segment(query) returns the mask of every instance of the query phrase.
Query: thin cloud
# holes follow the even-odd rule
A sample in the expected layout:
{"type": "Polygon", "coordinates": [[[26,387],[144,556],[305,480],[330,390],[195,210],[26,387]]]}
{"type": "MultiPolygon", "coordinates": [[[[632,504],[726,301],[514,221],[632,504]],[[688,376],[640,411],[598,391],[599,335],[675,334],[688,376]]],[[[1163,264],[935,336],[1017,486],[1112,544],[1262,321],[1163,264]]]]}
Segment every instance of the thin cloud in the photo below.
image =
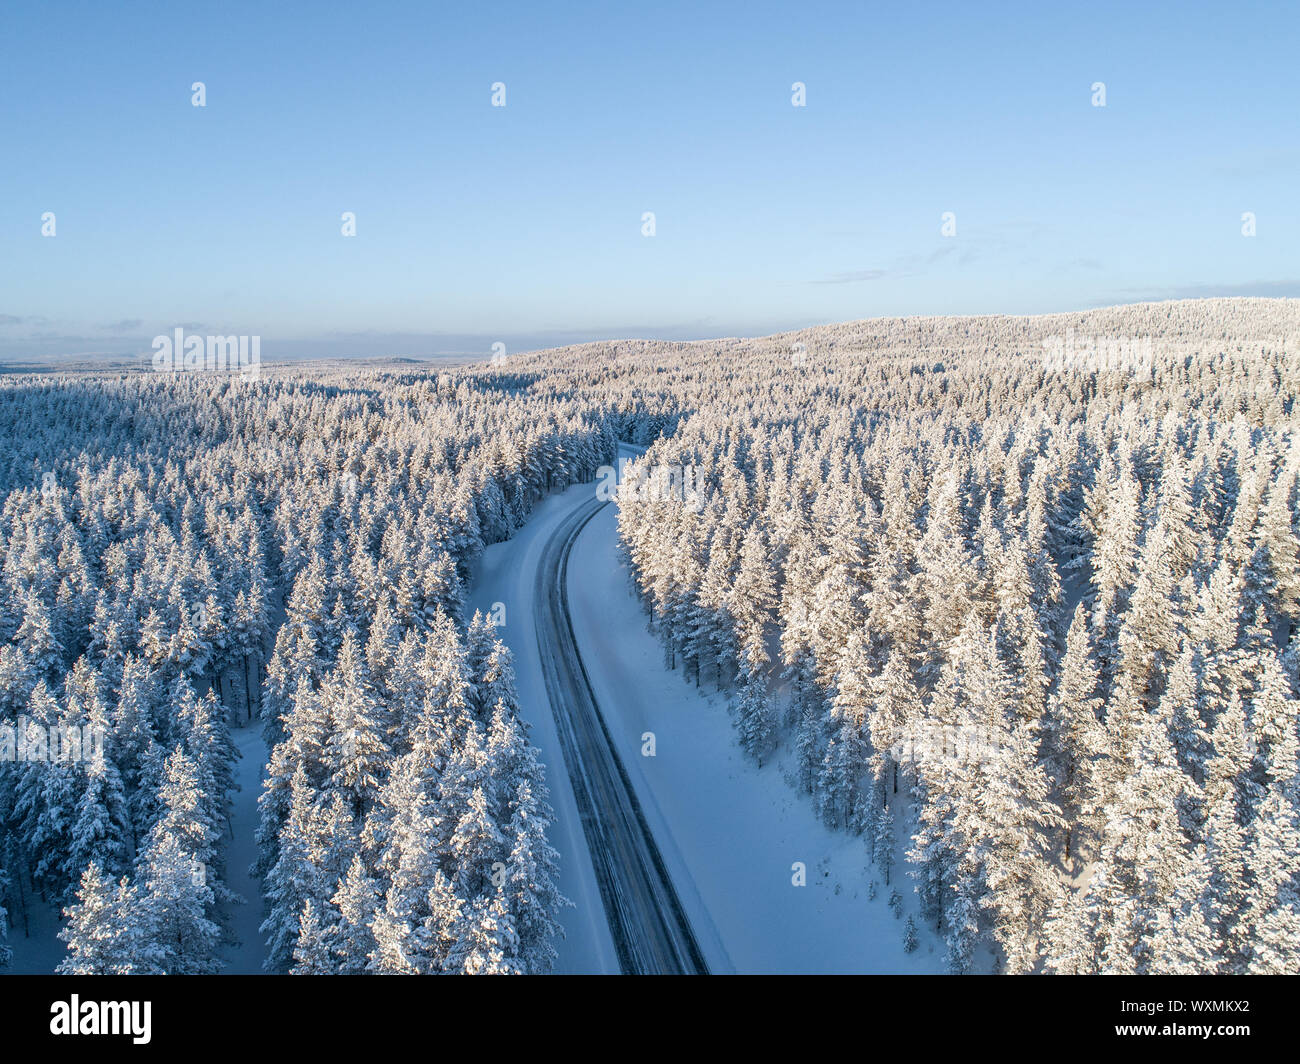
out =
{"type": "Polygon", "coordinates": [[[808,282],[819,285],[860,283],[881,280],[887,278],[906,278],[924,274],[932,267],[956,256],[957,266],[967,265],[984,257],[987,251],[1002,248],[1006,242],[998,236],[981,233],[956,240],[948,240],[925,255],[911,254],[900,256],[887,268],[873,268],[842,272],[808,282]]]}
{"type": "Polygon", "coordinates": [[[888,276],[890,271],[883,269],[866,269],[835,274],[828,277],[811,281],[812,284],[844,284],[878,280],[888,276]]]}

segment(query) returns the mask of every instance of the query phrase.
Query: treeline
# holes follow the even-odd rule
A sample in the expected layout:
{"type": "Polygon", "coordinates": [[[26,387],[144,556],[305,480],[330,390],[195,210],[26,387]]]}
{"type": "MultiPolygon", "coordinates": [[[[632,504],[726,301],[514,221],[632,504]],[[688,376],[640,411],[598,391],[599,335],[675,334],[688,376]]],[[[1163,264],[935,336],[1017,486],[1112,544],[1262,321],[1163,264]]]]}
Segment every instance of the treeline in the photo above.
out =
{"type": "Polygon", "coordinates": [[[509,652],[477,613],[463,642],[454,622],[439,609],[429,626],[400,629],[386,618],[375,624],[365,646],[349,631],[333,666],[317,685],[292,662],[297,680],[263,788],[259,869],[265,871],[270,912],[263,927],[271,942],[266,968],[309,974],[535,973],[550,970],[560,897],[555,886],[557,855],[545,838],[550,816],[541,766],[519,720],[509,652]]]}
{"type": "Polygon", "coordinates": [[[736,342],[708,372],[697,348],[665,357],[654,376],[689,380],[698,408],[641,460],[643,470],[692,465],[705,477],[700,500],[646,493],[620,500],[619,526],[629,562],[667,656],[693,680],[733,690],[738,741],[757,760],[780,754],[828,823],[860,832],[887,880],[900,838],[923,911],[946,941],[952,970],[966,972],[986,945],[1000,970],[1060,972],[1293,972],[1300,968],[1300,836],[1297,832],[1297,678],[1300,595],[1295,404],[1300,368],[1284,338],[1300,335],[1295,301],[1205,301],[1036,319],[891,320],[792,335],[789,344],[736,342]],[[1112,337],[1118,325],[1152,341],[1149,366],[1074,364],[1046,373],[1042,341],[1055,330],[1112,337]]]}
{"type": "Polygon", "coordinates": [[[230,725],[257,715],[269,746],[255,873],[264,877],[269,968],[279,971],[544,971],[558,911],[543,775],[518,719],[507,652],[480,618],[463,625],[464,587],[484,546],[511,536],[546,492],[592,479],[622,439],[649,446],[642,469],[694,466],[702,499],[621,499],[621,540],[670,665],[732,692],[739,743],[759,761],[779,757],[828,823],[859,832],[887,882],[900,842],[925,915],[946,940],[953,970],[969,970],[987,948],[1003,971],[1295,971],[1300,933],[1296,760],[1298,569],[1295,300],[1204,300],[1032,318],[879,319],[747,341],[590,344],[441,373],[319,370],[311,381],[268,368],[259,382],[195,374],[14,376],[0,380],[0,429],[11,446],[0,464],[0,723],[44,735],[51,726],[104,732],[102,757],[0,762],[0,906],[20,929],[33,893],[67,909],[68,971],[212,971],[218,964],[233,756],[230,725]]]}
{"type": "Polygon", "coordinates": [[[259,382],[196,374],[10,377],[0,383],[0,431],[11,444],[1,473],[0,722],[13,730],[100,729],[105,739],[91,756],[0,761],[0,881],[9,923],[21,929],[31,894],[65,908],[66,972],[204,972],[217,970],[226,890],[224,860],[235,752],[228,729],[258,713],[275,752],[266,786],[259,866],[267,878],[270,965],[308,970],[358,966],[357,943],[386,919],[371,970],[544,970],[557,911],[545,784],[516,712],[506,651],[481,625],[462,627],[463,585],[484,545],[509,537],[546,492],[586,478],[612,457],[616,426],[559,395],[514,395],[422,375],[338,372],[310,382],[272,373],[259,382]],[[437,886],[440,930],[421,924],[404,890],[428,898],[437,886]],[[351,946],[342,947],[333,899],[344,882],[350,887],[351,946]],[[417,922],[404,939],[392,925],[389,904],[417,922]],[[328,853],[303,841],[324,823],[331,827],[328,853]],[[377,907],[366,911],[357,894],[374,887],[377,907]],[[285,887],[292,853],[297,861],[294,896],[285,887]],[[318,758],[299,724],[321,741],[318,758]]]}

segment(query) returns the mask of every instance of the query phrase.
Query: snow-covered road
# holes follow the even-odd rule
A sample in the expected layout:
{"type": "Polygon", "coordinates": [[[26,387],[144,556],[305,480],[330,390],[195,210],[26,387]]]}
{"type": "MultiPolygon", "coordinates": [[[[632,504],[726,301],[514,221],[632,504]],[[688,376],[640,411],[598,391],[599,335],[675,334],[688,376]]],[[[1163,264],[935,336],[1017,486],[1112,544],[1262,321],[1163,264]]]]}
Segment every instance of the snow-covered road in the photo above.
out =
{"type": "Polygon", "coordinates": [[[226,885],[244,900],[225,907],[233,940],[223,944],[220,952],[225,974],[265,974],[261,964],[267,953],[264,937],[259,929],[263,915],[262,882],[249,876],[249,867],[257,858],[256,833],[259,822],[258,798],[267,759],[266,745],[261,734],[261,721],[255,721],[231,732],[241,758],[235,768],[239,791],[233,795],[231,818],[232,836],[226,841],[226,885]]]}
{"type": "Polygon", "coordinates": [[[575,905],[558,916],[567,934],[557,944],[556,972],[568,974],[616,974],[621,970],[586,842],[574,789],[565,771],[563,749],[546,692],[536,632],[534,602],[537,576],[545,547],[563,522],[595,497],[592,484],[578,485],[544,500],[511,540],[486,547],[470,589],[469,608],[505,617],[498,634],[512,649],[521,714],[531,727],[531,739],[541,752],[555,816],[549,838],[560,855],[559,888],[575,905]]]}
{"type": "Polygon", "coordinates": [[[901,856],[908,840],[900,839],[891,885],[868,861],[863,838],[829,829],[816,818],[811,802],[788,784],[779,761],[759,768],[740,751],[723,695],[700,689],[663,665],[663,648],[651,633],[619,557],[615,507],[598,511],[574,544],[568,577],[569,608],[583,663],[608,728],[712,971],[750,973],[931,973],[943,970],[943,950],[922,920],[901,856]],[[919,948],[909,954],[903,948],[903,922],[912,913],[921,929],[919,948]],[[654,734],[654,756],[645,756],[647,732],[654,734]],[[898,889],[897,915],[888,902],[894,889],[898,889]],[[803,867],[803,885],[799,887],[796,865],[803,867]]]}
{"type": "MultiPolygon", "coordinates": [[[[616,753],[710,972],[934,972],[942,970],[942,951],[926,928],[919,949],[909,955],[902,945],[902,919],[918,907],[900,858],[907,840],[900,840],[896,876],[890,886],[868,865],[862,839],[827,829],[783,777],[779,763],[759,769],[743,757],[736,743],[724,696],[702,692],[667,669],[618,557],[615,506],[603,506],[574,538],[563,588],[582,668],[616,753]],[[654,756],[644,756],[646,732],[654,734],[654,756]],[[804,868],[806,886],[795,886],[795,865],[804,868]],[[896,887],[899,892],[896,914],[887,901],[896,887]]],[[[594,505],[594,486],[586,483],[546,499],[512,540],[488,547],[471,590],[471,607],[487,611],[500,602],[507,612],[501,635],[513,650],[521,707],[545,763],[555,816],[550,839],[561,855],[560,887],[577,907],[560,914],[568,936],[558,944],[557,972],[617,973],[621,968],[546,688],[535,613],[538,575],[565,525],[581,524],[594,505]]]]}
{"type": "Polygon", "coordinates": [[[583,827],[622,970],[629,974],[705,974],[709,970],[621,760],[609,735],[586,674],[569,617],[566,577],[571,547],[589,520],[609,503],[592,498],[562,522],[547,543],[537,575],[534,607],[544,678],[564,751],[564,761],[583,820],[583,827]]]}

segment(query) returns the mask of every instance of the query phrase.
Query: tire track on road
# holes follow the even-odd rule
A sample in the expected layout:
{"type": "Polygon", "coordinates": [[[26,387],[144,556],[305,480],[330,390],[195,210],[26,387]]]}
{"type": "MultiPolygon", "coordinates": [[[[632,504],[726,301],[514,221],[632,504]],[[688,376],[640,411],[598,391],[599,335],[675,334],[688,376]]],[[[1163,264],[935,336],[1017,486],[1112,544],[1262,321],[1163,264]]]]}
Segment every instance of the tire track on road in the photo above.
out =
{"type": "Polygon", "coordinates": [[[568,608],[566,582],[571,547],[584,527],[606,503],[594,499],[559,525],[544,547],[536,579],[534,605],[538,645],[546,687],[620,967],[625,974],[708,974],[707,966],[598,705],[579,652],[568,608]]]}

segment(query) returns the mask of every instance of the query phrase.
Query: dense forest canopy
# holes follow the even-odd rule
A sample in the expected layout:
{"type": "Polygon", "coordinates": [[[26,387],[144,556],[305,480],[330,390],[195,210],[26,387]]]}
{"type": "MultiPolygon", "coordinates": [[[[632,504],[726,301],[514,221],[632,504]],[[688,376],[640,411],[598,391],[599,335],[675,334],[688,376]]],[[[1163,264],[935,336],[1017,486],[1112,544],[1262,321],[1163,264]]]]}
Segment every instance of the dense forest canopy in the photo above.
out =
{"type": "Polygon", "coordinates": [[[734,690],[738,741],[758,760],[787,743],[798,780],[828,822],[862,833],[887,878],[900,835],[923,910],[946,940],[951,970],[966,971],[983,941],[1002,970],[1064,972],[1274,972],[1300,969],[1300,838],[1297,834],[1297,622],[1300,618],[1295,400],[1300,386],[1300,303],[1277,299],[1143,305],[1043,318],[880,320],[723,347],[712,367],[700,347],[679,347],[668,371],[634,348],[628,358],[689,410],[670,436],[653,443],[645,464],[694,467],[697,498],[675,506],[641,492],[621,504],[620,528],[630,564],[672,665],[734,690]]]}
{"type": "Polygon", "coordinates": [[[67,972],[186,972],[215,971],[225,873],[223,853],[232,781],[231,724],[260,714],[271,753],[263,794],[259,862],[267,903],[268,968],[307,971],[543,971],[550,965],[558,907],[544,775],[518,717],[509,652],[480,618],[463,618],[463,584],[483,546],[510,536],[546,491],[589,478],[610,455],[618,425],[569,400],[463,386],[450,390],[430,376],[342,372],[307,381],[284,373],[258,381],[199,374],[18,376],[0,381],[0,429],[10,446],[3,469],[0,716],[22,732],[89,726],[107,736],[101,756],[88,759],[13,759],[0,765],[6,908],[20,911],[29,892],[69,907],[67,972]]]}
{"type": "Polygon", "coordinates": [[[621,549],[671,668],[730,693],[738,743],[757,761],[783,755],[826,823],[861,835],[883,878],[909,876],[958,973],[985,948],[1005,972],[1278,972],[1300,968],[1300,788],[1297,783],[1300,579],[1295,398],[1300,390],[1300,300],[1229,299],[1137,305],[1038,317],[874,319],[754,340],[592,343],[445,371],[265,368],[258,381],[202,373],[27,376],[0,379],[0,427],[10,447],[0,470],[0,720],[29,729],[94,726],[108,734],[102,757],[0,764],[1,894],[12,920],[31,890],[68,908],[66,971],[213,971],[219,938],[234,723],[259,714],[270,749],[259,838],[270,968],[308,972],[547,971],[560,908],[543,770],[520,722],[508,651],[483,619],[464,617],[464,588],[483,546],[510,537],[547,491],[595,479],[623,439],[649,448],[634,468],[665,490],[619,496],[621,549]],[[697,497],[683,500],[655,470],[690,468],[697,497]]]}

